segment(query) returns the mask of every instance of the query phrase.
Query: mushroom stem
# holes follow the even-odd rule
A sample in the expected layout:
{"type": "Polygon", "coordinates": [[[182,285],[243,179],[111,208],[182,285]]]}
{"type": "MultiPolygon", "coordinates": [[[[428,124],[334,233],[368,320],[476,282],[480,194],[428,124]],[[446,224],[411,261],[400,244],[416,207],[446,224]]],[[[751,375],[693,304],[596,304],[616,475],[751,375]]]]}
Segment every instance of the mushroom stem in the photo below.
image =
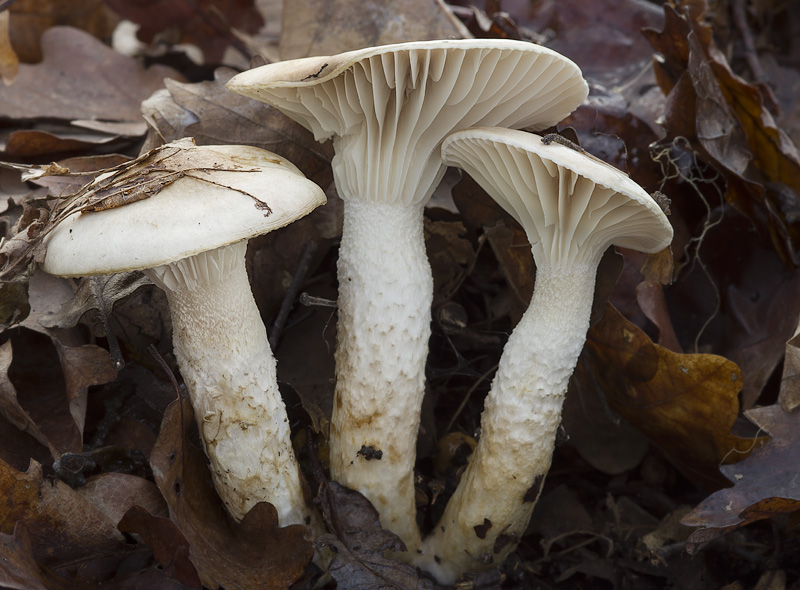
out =
{"type": "Polygon", "coordinates": [[[367,200],[345,200],[344,223],[338,263],[339,296],[336,359],[337,379],[331,425],[331,473],[333,479],[364,494],[379,511],[382,525],[402,538],[411,554],[415,553],[421,540],[417,529],[413,473],[420,412],[424,392],[426,355],[429,337],[433,282],[424,242],[423,204],[407,205],[379,203],[367,200]]]}
{"type": "Polygon", "coordinates": [[[238,521],[258,502],[265,501],[276,507],[280,525],[311,524],[313,517],[304,497],[301,475],[291,444],[288,417],[277,386],[275,361],[268,343],[267,333],[251,292],[245,266],[247,240],[239,242],[145,271],[155,283],[166,291],[172,319],[174,351],[190,396],[216,488],[230,514],[238,521]]]}
{"type": "Polygon", "coordinates": [[[598,260],[537,267],[536,284],[531,303],[506,344],[482,415],[480,440],[454,495],[450,498],[443,516],[429,538],[425,540],[419,566],[433,574],[440,583],[451,584],[464,572],[484,569],[492,564],[500,564],[516,547],[528,524],[551,461],[556,432],[561,420],[561,409],[569,380],[584,344],[589,322],[598,260]]]}

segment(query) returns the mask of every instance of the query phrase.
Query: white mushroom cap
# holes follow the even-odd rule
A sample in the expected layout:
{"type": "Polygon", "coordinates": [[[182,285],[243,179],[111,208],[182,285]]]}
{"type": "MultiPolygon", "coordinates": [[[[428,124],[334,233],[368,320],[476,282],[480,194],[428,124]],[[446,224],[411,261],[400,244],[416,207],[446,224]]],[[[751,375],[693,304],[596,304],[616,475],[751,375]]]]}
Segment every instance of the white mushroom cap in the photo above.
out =
{"type": "Polygon", "coordinates": [[[463,168],[511,215],[518,221],[528,234],[537,262],[554,264],[592,260],[612,245],[653,253],[665,248],[672,239],[672,228],[659,206],[644,189],[615,167],[564,145],[553,142],[545,144],[537,134],[498,128],[477,128],[462,131],[449,136],[442,145],[443,160],[448,164],[463,168]]]}
{"type": "Polygon", "coordinates": [[[241,171],[195,171],[174,181],[149,198],[106,211],[77,213],[65,219],[46,238],[47,253],[42,267],[47,273],[64,276],[86,276],[152,268],[265,233],[289,224],[325,202],[324,192],[286,159],[265,150],[247,146],[222,145],[218,146],[193,146],[185,150],[186,158],[197,157],[203,168],[217,162],[223,168],[240,167],[241,171]],[[257,207],[257,199],[267,204],[269,211],[257,207]]]}
{"type": "Polygon", "coordinates": [[[333,164],[339,194],[346,200],[353,195],[384,202],[423,203],[435,188],[444,170],[437,150],[440,143],[451,131],[481,125],[542,129],[552,125],[571,113],[587,97],[588,89],[578,67],[565,57],[544,47],[521,41],[471,39],[414,42],[375,47],[328,56],[306,58],[270,64],[237,75],[227,83],[230,90],[275,106],[312,131],[319,142],[333,137],[336,153],[333,164]]]}

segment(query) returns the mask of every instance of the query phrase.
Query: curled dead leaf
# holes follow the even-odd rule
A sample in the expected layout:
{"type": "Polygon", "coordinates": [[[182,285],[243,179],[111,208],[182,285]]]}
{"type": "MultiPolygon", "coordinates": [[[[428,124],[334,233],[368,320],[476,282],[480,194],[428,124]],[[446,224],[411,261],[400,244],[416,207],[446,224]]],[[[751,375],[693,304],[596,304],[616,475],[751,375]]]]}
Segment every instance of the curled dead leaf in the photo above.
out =
{"type": "Polygon", "coordinates": [[[190,442],[187,431],[194,426],[193,410],[187,400],[171,403],[165,412],[159,436],[151,455],[151,465],[156,482],[168,503],[172,517],[189,544],[189,556],[205,586],[243,589],[286,589],[303,574],[313,555],[310,531],[305,526],[295,525],[279,528],[276,510],[269,504],[259,503],[237,524],[227,515],[221,502],[208,481],[210,477],[204,453],[190,442]]]}
{"type": "Polygon", "coordinates": [[[738,414],[738,394],[742,386],[742,376],[738,366],[723,357],[707,354],[677,354],[653,343],[645,333],[627,320],[608,304],[603,318],[589,330],[583,360],[613,410],[648,437],[684,475],[696,483],[714,489],[726,484],[717,471],[718,464],[739,460],[746,456],[758,439],[739,438],[730,432],[738,414]]]}
{"type": "Polygon", "coordinates": [[[723,489],[709,496],[682,519],[682,524],[699,528],[690,535],[687,550],[694,553],[711,540],[754,521],[800,511],[800,492],[796,483],[798,460],[800,453],[800,412],[788,413],[778,405],[747,410],[747,417],[772,436],[768,443],[762,442],[746,459],[734,465],[725,465],[719,468],[723,475],[734,484],[731,488],[723,489]]]}
{"type": "Polygon", "coordinates": [[[374,588],[391,588],[399,590],[423,590],[431,588],[430,582],[419,578],[413,567],[384,556],[385,551],[405,551],[406,547],[399,537],[381,527],[378,512],[364,496],[335,482],[326,482],[321,486],[320,499],[325,520],[333,534],[322,535],[318,540],[319,545],[331,548],[335,554],[329,565],[329,571],[341,589],[374,588]]]}

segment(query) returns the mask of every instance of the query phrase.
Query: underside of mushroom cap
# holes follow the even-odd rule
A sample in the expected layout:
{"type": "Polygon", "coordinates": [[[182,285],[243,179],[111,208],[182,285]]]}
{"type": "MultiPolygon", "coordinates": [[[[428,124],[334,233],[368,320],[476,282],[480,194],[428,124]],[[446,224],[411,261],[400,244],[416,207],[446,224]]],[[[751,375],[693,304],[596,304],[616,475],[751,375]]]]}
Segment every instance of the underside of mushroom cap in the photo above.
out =
{"type": "Polygon", "coordinates": [[[391,203],[420,203],[428,198],[444,172],[438,148],[443,138],[455,130],[481,125],[542,129],[556,123],[572,112],[588,94],[587,86],[577,65],[554,51],[523,41],[471,39],[415,42],[369,48],[335,55],[300,59],[266,65],[235,76],[227,85],[231,90],[275,106],[312,131],[320,142],[333,136],[336,153],[333,163],[339,193],[345,200],[354,196],[391,203]]]}
{"type": "MultiPolygon", "coordinates": [[[[47,251],[42,267],[48,273],[64,276],[88,276],[156,267],[280,228],[305,215],[326,201],[324,192],[286,159],[253,146],[220,146],[194,146],[184,149],[183,156],[196,168],[176,179],[148,198],[119,207],[95,212],[80,212],[66,218],[45,239],[47,251]]],[[[143,170],[134,168],[125,176],[133,176],[143,170]]]]}
{"type": "Polygon", "coordinates": [[[610,246],[614,245],[651,253],[661,250],[671,242],[673,231],[663,211],[647,192],[620,170],[598,159],[567,146],[553,142],[546,144],[539,135],[514,130],[493,128],[474,128],[450,135],[441,146],[445,163],[464,169],[511,215],[519,222],[528,234],[537,262],[564,263],[589,261],[598,257],[610,246]]]}

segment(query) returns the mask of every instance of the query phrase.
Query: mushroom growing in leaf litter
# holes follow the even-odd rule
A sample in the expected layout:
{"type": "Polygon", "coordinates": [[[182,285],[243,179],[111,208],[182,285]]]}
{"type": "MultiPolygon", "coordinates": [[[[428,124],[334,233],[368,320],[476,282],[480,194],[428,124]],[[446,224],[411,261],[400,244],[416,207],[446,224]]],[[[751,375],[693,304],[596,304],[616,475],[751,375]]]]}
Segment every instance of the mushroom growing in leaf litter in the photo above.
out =
{"type": "Polygon", "coordinates": [[[136,165],[119,177],[119,184],[141,177],[141,186],[157,186],[142,200],[97,211],[85,210],[65,217],[45,239],[46,253],[42,270],[58,276],[86,276],[141,270],[167,294],[172,319],[174,350],[195,411],[216,489],[231,515],[239,521],[255,503],[265,501],[275,505],[281,525],[310,524],[314,518],[304,498],[302,477],[292,449],[287,414],[277,386],[275,361],[268,343],[266,330],[252,295],[245,267],[247,239],[283,227],[325,202],[324,192],[288,161],[275,154],[257,148],[241,146],[190,146],[177,154],[185,164],[181,174],[165,171],[163,166],[136,165]]]}
{"type": "Polygon", "coordinates": [[[506,129],[481,128],[462,131],[449,136],[441,146],[445,163],[465,169],[523,228],[530,242],[536,266],[536,282],[531,303],[506,343],[482,415],[480,440],[442,517],[426,541],[418,565],[431,573],[442,583],[451,583],[462,573],[499,565],[517,545],[528,524],[551,461],[564,395],[588,331],[597,266],[605,250],[612,245],[653,253],[668,247],[673,230],[658,204],[644,190],[621,171],[593,157],[557,143],[545,144],[539,135],[506,129]]]}
{"type": "Polygon", "coordinates": [[[587,96],[587,86],[574,62],[550,50],[525,42],[505,40],[447,40],[404,43],[270,64],[237,75],[227,83],[231,90],[270,104],[311,130],[319,141],[334,139],[333,173],[339,195],[344,201],[344,224],[338,259],[339,289],[335,395],[331,425],[331,470],[333,479],[366,495],[379,511],[382,525],[401,537],[410,552],[417,552],[420,540],[416,524],[413,475],[429,335],[433,285],[423,234],[423,208],[445,172],[439,149],[443,138],[453,131],[477,125],[546,128],[571,113],[587,96]]]}

